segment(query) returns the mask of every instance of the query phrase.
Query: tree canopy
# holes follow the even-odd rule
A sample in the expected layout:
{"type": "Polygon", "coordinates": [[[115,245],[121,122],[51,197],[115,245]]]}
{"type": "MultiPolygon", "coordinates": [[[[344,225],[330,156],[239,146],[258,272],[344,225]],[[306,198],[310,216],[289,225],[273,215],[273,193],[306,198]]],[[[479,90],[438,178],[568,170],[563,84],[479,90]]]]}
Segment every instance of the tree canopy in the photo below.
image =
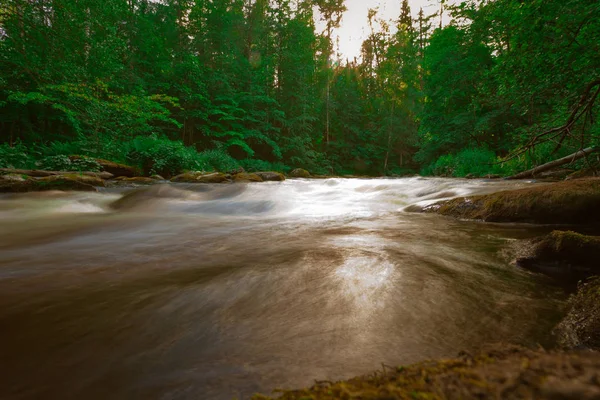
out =
{"type": "Polygon", "coordinates": [[[464,175],[510,172],[558,158],[588,146],[596,146],[600,133],[596,120],[600,87],[600,6],[596,0],[470,0],[449,8],[453,22],[439,28],[436,15],[411,12],[408,1],[402,0],[400,16],[391,21],[382,20],[375,9],[369,12],[369,32],[359,60],[339,60],[332,35],[342,22],[346,7],[343,0],[5,0],[0,7],[0,165],[31,164],[42,157],[77,154],[134,162],[143,148],[159,147],[152,158],[174,151],[174,170],[207,167],[217,169],[235,165],[279,169],[302,167],[318,173],[387,175],[413,173],[464,175]],[[318,32],[314,21],[323,19],[325,31],[318,32]],[[194,161],[193,151],[213,161],[194,161]]]}

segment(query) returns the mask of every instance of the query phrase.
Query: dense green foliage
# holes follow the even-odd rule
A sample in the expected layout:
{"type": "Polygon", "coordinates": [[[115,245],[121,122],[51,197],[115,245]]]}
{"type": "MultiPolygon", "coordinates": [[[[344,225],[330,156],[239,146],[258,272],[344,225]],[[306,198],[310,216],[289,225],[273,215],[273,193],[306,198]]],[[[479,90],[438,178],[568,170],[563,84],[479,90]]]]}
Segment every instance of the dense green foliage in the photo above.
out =
{"type": "Polygon", "coordinates": [[[0,6],[0,144],[0,166],[83,169],[86,164],[73,164],[67,156],[77,154],[134,164],[147,173],[172,175],[184,170],[246,168],[250,170],[303,168],[323,174],[401,174],[415,172],[461,176],[512,173],[598,143],[600,132],[595,120],[600,83],[600,5],[594,0],[505,0],[467,1],[451,8],[452,24],[433,30],[437,18],[420,12],[414,19],[406,0],[396,21],[381,21],[374,9],[369,14],[370,34],[363,44],[361,60],[337,60],[333,35],[346,9],[343,0],[4,0],[0,6]],[[315,19],[322,19],[326,28],[320,34],[315,27],[315,19]]]}

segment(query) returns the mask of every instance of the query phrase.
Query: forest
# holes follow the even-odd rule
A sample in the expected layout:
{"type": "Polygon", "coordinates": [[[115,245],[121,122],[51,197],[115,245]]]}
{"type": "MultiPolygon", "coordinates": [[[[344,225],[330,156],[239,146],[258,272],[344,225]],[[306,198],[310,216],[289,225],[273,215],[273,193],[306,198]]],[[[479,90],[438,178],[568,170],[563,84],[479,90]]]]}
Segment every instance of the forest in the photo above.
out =
{"type": "MultiPolygon", "coordinates": [[[[370,33],[362,45],[362,57],[352,60],[342,59],[333,34],[342,21],[346,7],[343,0],[3,0],[0,6],[0,167],[65,170],[92,169],[93,163],[71,155],[100,158],[137,166],[146,172],[171,176],[185,170],[223,171],[241,167],[249,171],[270,170],[285,172],[300,166],[316,174],[391,176],[414,174],[448,176],[509,175],[599,144],[600,129],[596,118],[600,85],[600,3],[596,0],[474,0],[444,5],[452,20],[442,25],[439,14],[413,13],[407,0],[403,0],[400,15],[393,21],[383,20],[375,9],[368,13],[370,33]]],[[[593,163],[592,156],[577,163],[593,163]]]]}

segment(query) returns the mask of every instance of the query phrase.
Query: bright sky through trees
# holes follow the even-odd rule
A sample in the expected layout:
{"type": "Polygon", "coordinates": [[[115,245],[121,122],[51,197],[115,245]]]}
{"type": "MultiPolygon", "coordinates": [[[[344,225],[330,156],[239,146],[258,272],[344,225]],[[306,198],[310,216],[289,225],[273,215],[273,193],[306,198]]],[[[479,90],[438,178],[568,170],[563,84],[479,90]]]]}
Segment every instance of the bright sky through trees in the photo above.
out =
{"type": "MultiPolygon", "coordinates": [[[[346,0],[345,4],[348,10],[344,15],[339,31],[339,50],[342,58],[351,60],[355,57],[359,58],[362,43],[369,34],[368,17],[368,10],[378,8],[379,12],[378,17],[385,20],[396,20],[400,14],[401,0],[346,0]]],[[[439,7],[439,0],[409,0],[412,14],[415,18],[422,6],[426,15],[432,14],[438,11],[439,7]]],[[[443,20],[448,21],[448,17],[446,15],[443,20]]]]}

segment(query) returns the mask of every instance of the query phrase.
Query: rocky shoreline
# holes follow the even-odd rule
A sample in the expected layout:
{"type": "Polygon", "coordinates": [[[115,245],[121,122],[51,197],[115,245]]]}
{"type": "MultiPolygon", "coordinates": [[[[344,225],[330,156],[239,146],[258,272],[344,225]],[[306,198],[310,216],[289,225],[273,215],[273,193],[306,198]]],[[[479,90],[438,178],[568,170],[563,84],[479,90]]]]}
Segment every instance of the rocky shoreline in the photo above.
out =
{"type": "MultiPolygon", "coordinates": [[[[234,171],[222,172],[189,171],[167,179],[158,175],[142,176],[137,168],[130,166],[100,159],[93,159],[94,163],[102,168],[102,171],[62,171],[28,170],[4,168],[0,169],[0,193],[18,193],[38,191],[60,190],[67,191],[98,191],[98,187],[106,187],[124,185],[149,185],[168,182],[181,183],[214,183],[265,182],[269,181],[280,182],[285,180],[286,176],[280,172],[270,171],[247,172],[242,168],[234,171]]],[[[312,176],[308,171],[298,168],[287,174],[291,178],[310,178],[319,176],[312,176]]],[[[77,155],[69,157],[77,160],[77,155]]]]}

